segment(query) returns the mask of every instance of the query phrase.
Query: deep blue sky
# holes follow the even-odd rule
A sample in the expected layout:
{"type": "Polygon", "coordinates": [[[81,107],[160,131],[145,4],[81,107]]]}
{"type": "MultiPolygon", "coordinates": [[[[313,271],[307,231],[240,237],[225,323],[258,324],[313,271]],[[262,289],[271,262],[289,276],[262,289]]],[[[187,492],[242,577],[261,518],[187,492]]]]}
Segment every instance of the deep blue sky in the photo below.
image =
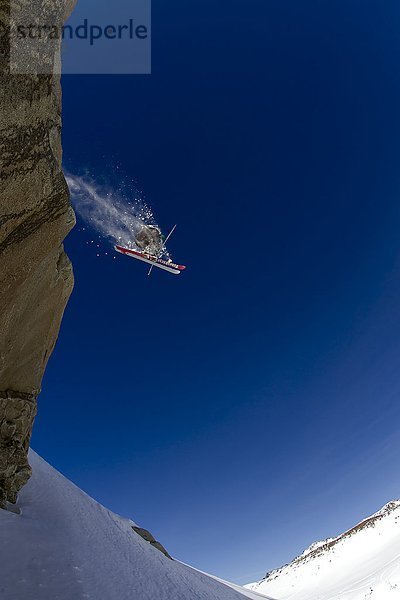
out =
{"type": "Polygon", "coordinates": [[[170,247],[175,259],[190,266],[179,279],[159,271],[147,279],[145,266],[123,257],[98,259],[75,229],[65,245],[75,267],[76,287],[64,318],[60,339],[45,378],[33,440],[35,449],[97,500],[149,528],[175,556],[199,568],[242,583],[262,577],[266,570],[289,560],[312,541],[337,534],[400,493],[399,457],[400,329],[400,112],[400,7],[396,1],[336,0],[331,2],[287,0],[153,1],[153,75],[114,77],[67,76],[63,81],[65,166],[74,173],[88,168],[94,177],[133,178],[144,191],[162,228],[180,224],[170,247]]]}

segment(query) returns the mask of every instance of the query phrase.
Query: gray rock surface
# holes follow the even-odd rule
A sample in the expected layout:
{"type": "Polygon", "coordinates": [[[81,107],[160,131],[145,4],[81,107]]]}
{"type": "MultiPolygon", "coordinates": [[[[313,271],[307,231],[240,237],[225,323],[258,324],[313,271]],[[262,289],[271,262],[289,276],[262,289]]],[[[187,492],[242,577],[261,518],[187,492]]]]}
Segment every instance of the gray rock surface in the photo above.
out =
{"type": "Polygon", "coordinates": [[[139,535],[143,539],[148,542],[155,548],[164,554],[168,558],[172,559],[171,557],[165,548],[160,542],[156,540],[152,534],[147,530],[143,528],[136,526],[132,526],[133,531],[139,535]]]}
{"type": "MultiPolygon", "coordinates": [[[[58,75],[9,74],[9,41],[4,32],[10,27],[10,2],[2,0],[0,4],[0,121],[0,505],[15,501],[19,490],[29,478],[30,472],[27,455],[32,427],[36,411],[36,402],[45,368],[55,344],[64,310],[73,286],[73,275],[71,265],[62,247],[63,240],[74,224],[74,215],[69,202],[68,190],[61,168],[61,98],[60,83],[58,75]]],[[[73,2],[61,2],[46,0],[41,8],[56,10],[64,19],[73,6],[73,2]]],[[[18,8],[24,15],[32,4],[27,0],[14,0],[13,9],[18,8]]]]}

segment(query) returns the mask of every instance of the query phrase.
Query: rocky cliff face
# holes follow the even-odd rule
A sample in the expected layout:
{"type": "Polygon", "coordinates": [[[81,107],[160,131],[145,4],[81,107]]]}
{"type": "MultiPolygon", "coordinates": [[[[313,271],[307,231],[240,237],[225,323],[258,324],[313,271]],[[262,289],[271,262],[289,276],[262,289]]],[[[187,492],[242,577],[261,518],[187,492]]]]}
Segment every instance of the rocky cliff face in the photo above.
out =
{"type": "MultiPolygon", "coordinates": [[[[27,454],[43,373],[56,341],[63,312],[73,286],[73,277],[71,265],[62,247],[63,240],[74,224],[74,215],[70,206],[68,190],[61,168],[61,97],[59,76],[53,75],[16,75],[9,72],[9,41],[6,33],[10,25],[10,3],[3,0],[0,4],[0,505],[4,506],[6,501],[15,502],[17,493],[31,475],[27,454]]],[[[25,13],[29,10],[30,0],[14,0],[13,17],[16,8],[25,13]]],[[[57,7],[63,19],[73,6],[64,2],[57,7]]],[[[42,8],[54,11],[56,1],[46,0],[42,8]]]]}

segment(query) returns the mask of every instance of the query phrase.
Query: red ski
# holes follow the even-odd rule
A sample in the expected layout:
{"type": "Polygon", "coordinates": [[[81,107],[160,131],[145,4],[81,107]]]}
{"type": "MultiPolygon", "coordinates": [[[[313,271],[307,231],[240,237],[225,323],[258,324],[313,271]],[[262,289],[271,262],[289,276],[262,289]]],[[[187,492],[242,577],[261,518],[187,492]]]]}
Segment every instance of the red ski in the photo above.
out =
{"type": "Polygon", "coordinates": [[[116,251],[120,253],[137,259],[151,265],[153,267],[157,267],[161,269],[165,270],[173,274],[180,274],[186,268],[185,266],[176,264],[171,261],[166,261],[161,259],[142,252],[137,251],[132,249],[123,247],[116,244],[114,247],[116,251]]]}

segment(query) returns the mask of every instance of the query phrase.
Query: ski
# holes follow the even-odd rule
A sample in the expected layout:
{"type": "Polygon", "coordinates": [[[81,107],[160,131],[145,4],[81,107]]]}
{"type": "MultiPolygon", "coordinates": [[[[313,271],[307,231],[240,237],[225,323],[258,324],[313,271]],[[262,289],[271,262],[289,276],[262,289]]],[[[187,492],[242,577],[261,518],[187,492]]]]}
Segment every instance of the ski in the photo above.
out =
{"type": "Polygon", "coordinates": [[[176,275],[181,273],[186,267],[182,265],[177,264],[157,258],[145,253],[136,251],[132,249],[123,247],[115,244],[114,248],[117,252],[137,259],[153,266],[164,270],[176,275]]]}

